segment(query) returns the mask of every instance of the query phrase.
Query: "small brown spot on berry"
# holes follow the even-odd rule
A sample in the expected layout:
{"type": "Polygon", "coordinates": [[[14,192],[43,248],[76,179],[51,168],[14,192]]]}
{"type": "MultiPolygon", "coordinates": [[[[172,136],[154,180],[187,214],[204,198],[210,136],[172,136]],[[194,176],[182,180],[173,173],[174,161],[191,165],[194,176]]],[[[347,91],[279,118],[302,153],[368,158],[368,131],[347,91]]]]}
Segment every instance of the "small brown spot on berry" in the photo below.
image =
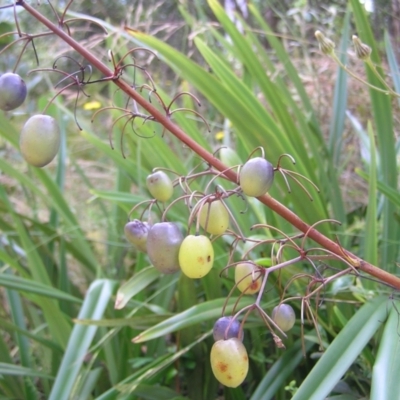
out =
{"type": "Polygon", "coordinates": [[[226,372],[228,368],[228,364],[222,362],[218,362],[217,364],[217,368],[222,372],[226,372]]]}
{"type": "Polygon", "coordinates": [[[259,282],[257,281],[253,281],[251,285],[250,284],[250,289],[253,290],[257,290],[259,287],[259,282]]]}

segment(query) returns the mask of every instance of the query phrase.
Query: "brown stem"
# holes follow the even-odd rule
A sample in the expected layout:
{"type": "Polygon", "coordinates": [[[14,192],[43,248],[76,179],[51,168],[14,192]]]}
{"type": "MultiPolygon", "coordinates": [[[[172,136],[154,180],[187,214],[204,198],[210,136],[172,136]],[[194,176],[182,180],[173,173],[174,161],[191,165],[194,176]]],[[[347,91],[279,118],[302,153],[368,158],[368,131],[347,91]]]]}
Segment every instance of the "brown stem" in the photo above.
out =
{"type": "MultiPolygon", "coordinates": [[[[224,171],[224,175],[233,182],[238,182],[236,172],[228,168],[224,164],[187,135],[184,131],[145,99],[127,83],[118,77],[115,77],[114,72],[103,63],[94,55],[37,11],[24,1],[17,3],[26,9],[30,14],[67,43],[90,63],[111,80],[122,90],[132,98],[153,116],[155,120],[161,124],[174,135],[183,143],[197,153],[200,157],[219,171],[224,171]]],[[[312,228],[291,211],[282,204],[267,194],[257,198],[263,203],[302,232],[307,233],[308,237],[326,249],[339,256],[346,259],[353,267],[357,268],[366,273],[371,275],[390,286],[400,290],[400,278],[385,271],[361,259],[322,234],[314,228],[312,228]]]]}

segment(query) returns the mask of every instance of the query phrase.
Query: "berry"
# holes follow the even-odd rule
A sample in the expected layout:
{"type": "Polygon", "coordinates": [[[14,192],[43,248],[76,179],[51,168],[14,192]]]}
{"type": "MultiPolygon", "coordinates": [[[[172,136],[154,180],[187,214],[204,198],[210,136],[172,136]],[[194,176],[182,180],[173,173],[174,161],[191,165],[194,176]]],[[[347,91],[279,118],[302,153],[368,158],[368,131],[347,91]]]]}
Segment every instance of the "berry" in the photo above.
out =
{"type": "Polygon", "coordinates": [[[142,221],[136,219],[129,222],[125,225],[124,230],[125,235],[128,241],[137,247],[137,249],[143,252],[147,252],[147,238],[148,232],[150,228],[149,224],[146,222],[143,223],[142,221]]]}
{"type": "Polygon", "coordinates": [[[226,208],[223,203],[219,200],[213,202],[204,204],[199,214],[199,221],[202,228],[207,232],[214,235],[219,235],[224,233],[228,227],[229,223],[229,214],[226,208]]]}
{"type": "Polygon", "coordinates": [[[214,252],[212,244],[208,237],[203,235],[188,235],[183,241],[180,247],[179,254],[179,264],[183,273],[190,278],[197,279],[204,277],[212,269],[214,258],[214,252]]]}
{"type": "Polygon", "coordinates": [[[259,292],[262,281],[262,275],[261,268],[251,262],[242,262],[244,263],[237,264],[235,268],[235,282],[238,288],[242,293],[249,294],[253,294],[259,292]]]}
{"type": "Polygon", "coordinates": [[[159,271],[167,274],[177,272],[179,269],[179,260],[178,256],[180,247],[183,240],[183,236],[179,228],[175,223],[169,222],[161,222],[153,225],[148,232],[147,239],[147,253],[154,267],[158,269],[159,271]]]}
{"type": "Polygon", "coordinates": [[[12,73],[6,73],[0,76],[0,109],[5,111],[9,111],[14,109],[20,106],[24,101],[26,97],[27,93],[27,88],[25,83],[19,75],[12,73]]]}
{"type": "Polygon", "coordinates": [[[281,330],[285,332],[291,329],[294,325],[296,317],[295,318],[295,313],[293,309],[290,305],[286,304],[280,304],[273,309],[272,314],[272,318],[273,320],[281,330]]]}
{"type": "Polygon", "coordinates": [[[222,317],[217,320],[214,325],[213,330],[213,336],[215,341],[221,340],[225,340],[233,337],[238,338],[243,342],[243,331],[241,330],[240,323],[237,319],[235,319],[231,316],[226,317],[222,317]]]}
{"type": "Polygon", "coordinates": [[[173,192],[173,185],[171,180],[168,175],[164,172],[160,170],[153,173],[149,175],[146,179],[146,184],[149,191],[152,196],[157,200],[161,202],[165,202],[169,200],[172,196],[173,192]]]}
{"type": "Polygon", "coordinates": [[[30,164],[37,167],[42,167],[50,163],[56,155],[58,151],[60,143],[60,132],[56,120],[50,116],[39,114],[41,115],[35,115],[28,119],[21,131],[19,144],[23,158],[30,164]]]}
{"type": "Polygon", "coordinates": [[[271,163],[261,157],[256,157],[249,160],[244,164],[240,170],[239,178],[240,180],[240,185],[243,192],[245,195],[253,197],[258,197],[266,193],[272,185],[274,178],[274,169],[271,163]]]}
{"type": "Polygon", "coordinates": [[[235,388],[243,382],[247,374],[249,365],[249,361],[246,349],[241,341],[237,338],[231,338],[226,340],[219,340],[214,343],[212,347],[210,357],[212,370],[215,377],[220,383],[226,386],[235,388]]]}

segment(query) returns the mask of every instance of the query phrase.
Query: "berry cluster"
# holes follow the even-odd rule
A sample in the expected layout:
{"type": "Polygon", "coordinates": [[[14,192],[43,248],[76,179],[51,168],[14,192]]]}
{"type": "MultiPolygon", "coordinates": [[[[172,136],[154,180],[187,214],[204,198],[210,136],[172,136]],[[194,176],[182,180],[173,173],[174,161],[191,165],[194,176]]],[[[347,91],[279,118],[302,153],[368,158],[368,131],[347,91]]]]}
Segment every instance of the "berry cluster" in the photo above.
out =
{"type": "MultiPolygon", "coordinates": [[[[31,117],[25,124],[22,129],[20,136],[20,150],[23,157],[30,165],[37,167],[42,167],[48,164],[53,160],[57,153],[60,145],[60,133],[58,125],[54,118],[47,115],[39,114],[31,117]]],[[[27,95],[27,88],[23,79],[18,75],[14,73],[6,73],[0,76],[0,109],[4,111],[10,111],[15,109],[22,105],[27,95]]]]}
{"type": "MultiPolygon", "coordinates": [[[[257,294],[257,301],[250,307],[246,307],[232,316],[222,316],[214,325],[213,334],[215,342],[211,351],[211,364],[214,375],[225,386],[236,387],[242,383],[247,374],[249,361],[246,349],[242,342],[244,337],[243,326],[250,311],[257,309],[273,335],[276,343],[283,347],[278,337],[272,332],[276,330],[282,335],[292,328],[295,322],[295,313],[290,305],[283,303],[274,308],[270,317],[260,306],[260,300],[265,288],[270,269],[282,267],[277,263],[268,269],[251,259],[251,253],[254,247],[269,242],[264,240],[248,240],[243,235],[226,202],[227,198],[236,195],[242,198],[262,196],[272,187],[276,170],[287,175],[288,170],[283,170],[279,164],[276,168],[264,158],[264,152],[261,148],[262,156],[250,158],[245,164],[232,167],[238,170],[238,182],[234,189],[226,190],[217,184],[215,192],[209,193],[210,181],[216,183],[216,179],[224,179],[224,174],[210,168],[200,172],[193,172],[187,176],[179,176],[173,182],[165,170],[157,169],[146,178],[146,186],[152,198],[134,206],[130,213],[131,216],[140,206],[145,208],[140,218],[128,222],[124,229],[127,240],[139,250],[147,254],[152,265],[161,272],[168,274],[180,271],[188,277],[194,279],[200,279],[207,275],[213,267],[214,259],[213,243],[220,238],[233,238],[231,249],[237,248],[238,243],[251,243],[239,262],[233,262],[233,249],[226,268],[234,268],[234,289],[240,290],[241,296],[257,294]],[[180,226],[176,223],[167,220],[168,211],[179,202],[183,202],[189,213],[187,235],[183,235],[180,226]],[[203,193],[191,189],[191,183],[196,179],[208,175],[212,176],[203,193]],[[154,206],[161,211],[160,222],[154,222],[150,216],[143,222],[143,215],[154,216],[152,210],[154,206]],[[175,186],[180,188],[183,194],[172,201],[175,186]],[[192,225],[195,225],[194,233],[190,233],[192,225]],[[243,312],[243,318],[238,319],[243,312]]],[[[280,239],[281,244],[292,239],[280,239]]],[[[274,259],[279,260],[282,254],[278,254],[274,259]]]]}

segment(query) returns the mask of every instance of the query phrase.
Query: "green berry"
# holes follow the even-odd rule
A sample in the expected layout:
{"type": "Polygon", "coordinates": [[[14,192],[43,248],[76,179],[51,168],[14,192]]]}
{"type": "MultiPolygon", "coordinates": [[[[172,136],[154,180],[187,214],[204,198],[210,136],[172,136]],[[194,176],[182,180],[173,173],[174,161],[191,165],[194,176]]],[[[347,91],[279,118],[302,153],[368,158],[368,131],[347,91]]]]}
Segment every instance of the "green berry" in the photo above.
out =
{"type": "Polygon", "coordinates": [[[60,142],[60,133],[58,125],[55,119],[50,116],[41,114],[39,115],[35,115],[28,119],[21,131],[19,144],[21,153],[24,159],[30,164],[37,167],[42,167],[50,163],[54,158],[59,150],[60,142]]]}
{"type": "Polygon", "coordinates": [[[202,208],[199,214],[199,218],[200,226],[207,232],[214,235],[219,235],[224,233],[227,229],[229,225],[229,214],[225,206],[219,199],[210,203],[205,203],[202,208]]]}
{"type": "Polygon", "coordinates": [[[284,303],[277,306],[273,309],[272,314],[272,318],[273,320],[281,330],[285,332],[288,331],[294,326],[296,317],[295,318],[295,313],[293,309],[290,305],[284,303]]]}
{"type": "Polygon", "coordinates": [[[146,184],[149,191],[153,197],[157,200],[161,202],[166,202],[172,197],[173,193],[173,185],[171,180],[167,174],[160,170],[153,173],[146,178],[146,184]]]}
{"type": "Polygon", "coordinates": [[[262,280],[262,275],[260,267],[250,262],[242,262],[244,263],[237,264],[235,268],[235,282],[238,288],[242,293],[249,294],[254,294],[259,292],[261,286],[262,280]]]}
{"type": "Polygon", "coordinates": [[[258,197],[265,194],[269,190],[272,185],[274,178],[274,169],[271,163],[261,157],[256,157],[249,160],[244,164],[240,170],[239,178],[241,188],[244,194],[251,197],[258,197]]]}
{"type": "Polygon", "coordinates": [[[223,385],[234,388],[239,386],[243,382],[247,375],[249,366],[249,361],[246,349],[241,341],[237,338],[230,338],[226,340],[219,340],[214,343],[211,350],[210,357],[211,365],[214,376],[223,385]]]}
{"type": "Polygon", "coordinates": [[[214,258],[214,252],[212,244],[208,237],[203,235],[188,235],[183,241],[180,247],[179,254],[179,264],[183,273],[190,278],[197,279],[204,277],[212,269],[214,258]]]}

